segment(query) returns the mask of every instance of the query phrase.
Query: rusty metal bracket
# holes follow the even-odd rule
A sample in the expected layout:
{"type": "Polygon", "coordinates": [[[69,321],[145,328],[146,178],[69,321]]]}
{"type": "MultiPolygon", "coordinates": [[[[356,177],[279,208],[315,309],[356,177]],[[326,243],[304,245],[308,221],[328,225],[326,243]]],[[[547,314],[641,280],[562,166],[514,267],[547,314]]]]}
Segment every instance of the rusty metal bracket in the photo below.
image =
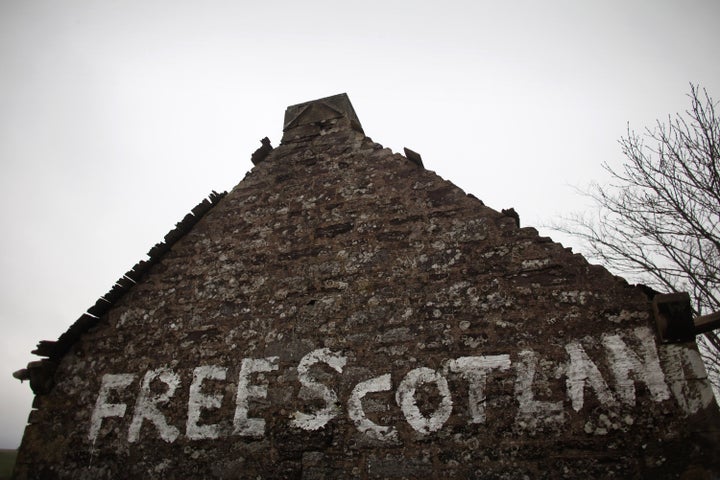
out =
{"type": "Polygon", "coordinates": [[[697,334],[710,332],[719,328],[720,328],[720,311],[715,313],[699,316],[694,319],[695,330],[697,334]]]}

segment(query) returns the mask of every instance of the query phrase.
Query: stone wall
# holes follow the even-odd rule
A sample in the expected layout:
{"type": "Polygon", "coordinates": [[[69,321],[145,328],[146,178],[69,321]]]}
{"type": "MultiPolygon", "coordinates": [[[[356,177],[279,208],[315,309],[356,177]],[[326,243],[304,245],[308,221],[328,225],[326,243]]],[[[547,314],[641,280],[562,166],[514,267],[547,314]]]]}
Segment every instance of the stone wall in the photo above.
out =
{"type": "Polygon", "coordinates": [[[499,213],[422,166],[367,139],[345,95],[288,108],[282,145],[254,156],[257,164],[245,179],[187,232],[60,358],[52,389],[36,397],[18,460],[15,478],[484,478],[715,478],[720,472],[718,461],[718,412],[694,343],[662,344],[657,340],[649,295],[529,228],[520,228],[513,215],[499,213]]]}

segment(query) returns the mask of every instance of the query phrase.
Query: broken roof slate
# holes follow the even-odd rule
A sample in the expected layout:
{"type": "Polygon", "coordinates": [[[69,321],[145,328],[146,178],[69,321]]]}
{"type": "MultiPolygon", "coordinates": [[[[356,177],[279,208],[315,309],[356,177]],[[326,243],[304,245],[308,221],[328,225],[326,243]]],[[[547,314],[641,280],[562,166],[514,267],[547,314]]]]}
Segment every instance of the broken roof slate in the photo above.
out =
{"type": "Polygon", "coordinates": [[[14,372],[13,376],[21,381],[29,380],[33,392],[37,394],[46,392],[52,385],[51,379],[55,369],[61,359],[81,336],[100,322],[103,315],[128,293],[132,287],[142,280],[146,272],[154,265],[184,236],[216,205],[226,196],[227,192],[218,193],[213,190],[210,195],[199,203],[164,237],[164,241],[156,244],[148,252],[148,259],[140,261],[121,277],[115,283],[107,293],[102,296],[84,313],[55,341],[41,340],[31,353],[38,356],[48,358],[38,361],[30,362],[26,368],[14,372]]]}

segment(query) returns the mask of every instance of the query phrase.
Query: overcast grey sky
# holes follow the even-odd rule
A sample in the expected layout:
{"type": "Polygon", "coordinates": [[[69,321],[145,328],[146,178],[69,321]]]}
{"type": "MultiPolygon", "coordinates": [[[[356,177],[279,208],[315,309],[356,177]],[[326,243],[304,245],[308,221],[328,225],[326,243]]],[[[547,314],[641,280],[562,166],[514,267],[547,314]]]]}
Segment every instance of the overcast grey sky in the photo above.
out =
{"type": "MultiPolygon", "coordinates": [[[[687,106],[688,82],[699,83],[720,98],[720,3],[716,0],[588,1],[331,1],[33,0],[0,0],[0,296],[0,319],[4,334],[0,341],[0,448],[17,448],[32,401],[30,388],[10,376],[35,358],[30,353],[39,339],[55,339],[211,190],[230,190],[252,166],[249,158],[264,135],[279,143],[284,110],[288,105],[347,91],[367,135],[396,152],[406,146],[422,154],[425,166],[497,209],[515,207],[524,225],[542,225],[587,206],[572,188],[603,179],[601,163],[619,164],[622,160],[617,140],[631,123],[637,130],[687,106]]],[[[552,235],[571,247],[573,241],[552,235]]]]}

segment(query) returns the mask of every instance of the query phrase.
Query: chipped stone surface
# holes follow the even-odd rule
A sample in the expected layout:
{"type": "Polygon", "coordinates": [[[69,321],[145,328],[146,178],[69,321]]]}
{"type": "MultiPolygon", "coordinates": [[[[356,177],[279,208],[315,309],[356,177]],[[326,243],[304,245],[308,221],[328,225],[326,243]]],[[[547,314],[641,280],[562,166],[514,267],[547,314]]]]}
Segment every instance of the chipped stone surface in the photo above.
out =
{"type": "Polygon", "coordinates": [[[656,339],[650,301],[643,292],[501,214],[427,170],[365,137],[355,116],[343,116],[343,98],[309,107],[294,106],[282,142],[165,254],[60,360],[50,392],[37,396],[18,458],[15,478],[318,478],[681,478],[718,477],[719,415],[694,343],[662,345],[656,339]]]}

